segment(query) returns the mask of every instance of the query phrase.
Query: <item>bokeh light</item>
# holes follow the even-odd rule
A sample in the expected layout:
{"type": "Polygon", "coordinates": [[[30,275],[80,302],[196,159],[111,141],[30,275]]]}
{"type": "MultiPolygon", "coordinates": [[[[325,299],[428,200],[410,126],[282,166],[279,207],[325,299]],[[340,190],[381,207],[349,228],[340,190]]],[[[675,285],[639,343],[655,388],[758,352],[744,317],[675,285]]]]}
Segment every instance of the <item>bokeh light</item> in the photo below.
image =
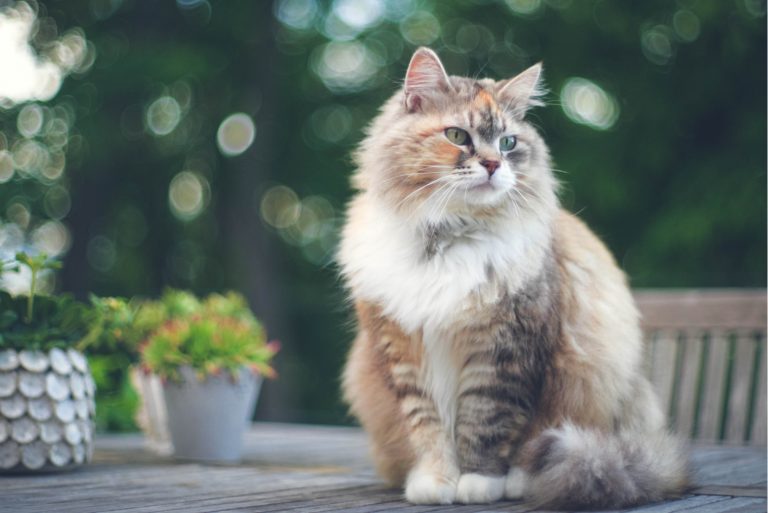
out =
{"type": "Polygon", "coordinates": [[[332,13],[348,26],[359,31],[366,29],[376,24],[380,21],[384,11],[383,1],[379,0],[335,0],[332,9],[332,13]]]}
{"type": "Polygon", "coordinates": [[[12,257],[16,252],[21,250],[24,243],[24,233],[21,227],[17,224],[13,222],[7,222],[9,223],[0,224],[0,258],[7,259],[12,257]]]}
{"type": "Polygon", "coordinates": [[[207,205],[210,194],[210,187],[208,181],[202,176],[196,173],[189,171],[182,171],[175,176],[170,183],[168,195],[169,205],[173,214],[179,219],[185,221],[189,221],[194,219],[200,215],[207,205]]]}
{"type": "Polygon", "coordinates": [[[60,185],[56,185],[50,188],[49,188],[44,197],[44,208],[47,215],[52,219],[59,220],[64,218],[69,213],[71,206],[71,200],[69,192],[66,188],[60,185]]]}
{"type": "Polygon", "coordinates": [[[36,136],[40,131],[43,126],[44,118],[43,110],[38,104],[27,104],[19,112],[17,119],[17,129],[21,135],[28,138],[36,136]]]}
{"type": "Polygon", "coordinates": [[[8,108],[16,104],[33,100],[46,101],[52,99],[57,93],[65,76],[70,73],[83,71],[91,65],[95,57],[93,47],[86,41],[82,31],[76,29],[68,32],[57,40],[47,41],[45,53],[37,54],[29,44],[31,39],[38,36],[38,25],[36,25],[36,11],[26,2],[17,2],[11,6],[0,7],[0,70],[14,70],[0,73],[0,106],[8,108]]]}
{"type": "Polygon", "coordinates": [[[522,15],[530,15],[535,14],[539,10],[542,5],[542,0],[504,0],[506,4],[514,13],[522,15]]]}
{"type": "Polygon", "coordinates": [[[332,41],[314,51],[312,62],[313,69],[328,89],[340,93],[357,91],[363,89],[368,81],[372,79],[379,67],[374,56],[364,44],[358,41],[340,42],[332,41]]]}
{"type": "Polygon", "coordinates": [[[279,21],[288,26],[295,29],[308,29],[313,23],[317,14],[317,4],[315,0],[279,0],[274,6],[275,14],[279,21]]]}
{"type": "Polygon", "coordinates": [[[440,35],[441,28],[438,19],[432,14],[425,10],[418,10],[411,14],[402,21],[400,25],[400,30],[403,37],[409,42],[414,45],[428,45],[434,42],[440,35]]]}
{"type": "Polygon", "coordinates": [[[299,215],[300,205],[298,197],[294,191],[286,186],[279,185],[273,187],[266,191],[261,200],[260,205],[260,211],[263,219],[270,225],[276,228],[286,228],[295,223],[299,215]]]}
{"type": "Polygon", "coordinates": [[[44,223],[38,227],[32,232],[31,239],[34,246],[40,251],[44,252],[51,257],[58,257],[67,251],[71,244],[71,237],[68,229],[59,221],[52,220],[44,223]]]}
{"type": "Polygon", "coordinates": [[[14,167],[12,155],[6,150],[0,150],[0,184],[10,181],[14,175],[14,167]]]}
{"type": "Polygon", "coordinates": [[[262,218],[268,225],[276,229],[279,236],[290,245],[299,247],[303,256],[310,262],[320,265],[327,264],[331,259],[338,240],[338,227],[340,222],[330,201],[325,196],[313,195],[300,199],[292,189],[283,185],[277,185],[268,189],[263,195],[260,202],[260,210],[262,218]]]}
{"type": "Polygon", "coordinates": [[[680,40],[689,43],[695,41],[699,36],[701,28],[701,24],[697,15],[688,10],[683,9],[677,11],[673,17],[673,29],[680,40]]]}
{"type": "Polygon", "coordinates": [[[220,125],[217,132],[217,143],[220,150],[225,156],[231,157],[239,155],[246,151],[254,141],[256,134],[256,128],[251,117],[243,113],[238,113],[228,116],[220,125]]]}
{"type": "Polygon", "coordinates": [[[586,79],[577,77],[568,79],[563,87],[560,95],[563,109],[566,114],[572,121],[600,130],[607,130],[615,124],[619,116],[619,106],[614,98],[595,83],[586,79]]]}
{"type": "Polygon", "coordinates": [[[31,214],[28,206],[26,203],[26,198],[18,197],[14,197],[10,202],[6,210],[6,217],[20,228],[25,230],[29,225],[31,218],[31,214]]]}
{"type": "Polygon", "coordinates": [[[59,151],[50,152],[47,163],[41,170],[42,176],[47,180],[51,182],[58,180],[62,175],[64,171],[66,162],[66,158],[63,152],[59,151]]]}
{"type": "Polygon", "coordinates": [[[182,112],[179,104],[176,99],[170,96],[162,96],[150,104],[146,111],[145,120],[146,127],[154,134],[160,136],[164,136],[170,134],[176,128],[180,121],[182,112]]]}
{"type": "Polygon", "coordinates": [[[353,123],[353,115],[349,108],[343,105],[337,104],[333,104],[319,108],[310,116],[304,129],[305,138],[310,146],[317,147],[316,141],[324,144],[338,144],[343,141],[350,135],[353,123]]]}
{"type": "Polygon", "coordinates": [[[662,25],[655,25],[643,31],[641,37],[641,46],[644,56],[651,62],[658,65],[665,65],[669,63],[674,54],[674,48],[669,27],[662,25]]]}

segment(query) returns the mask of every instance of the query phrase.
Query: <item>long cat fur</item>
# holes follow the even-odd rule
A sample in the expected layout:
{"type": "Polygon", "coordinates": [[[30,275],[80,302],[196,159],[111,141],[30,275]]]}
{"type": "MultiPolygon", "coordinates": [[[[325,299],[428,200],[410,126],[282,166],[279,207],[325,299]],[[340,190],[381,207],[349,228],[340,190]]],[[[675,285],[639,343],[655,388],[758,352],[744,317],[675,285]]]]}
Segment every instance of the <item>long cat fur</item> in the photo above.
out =
{"type": "Polygon", "coordinates": [[[479,503],[523,497],[537,505],[553,508],[623,507],[679,494],[686,484],[686,456],[679,440],[667,433],[658,401],[640,370],[642,342],[637,313],[624,276],[603,244],[577,218],[559,208],[548,149],[541,136],[525,117],[530,107],[540,104],[540,64],[507,81],[477,80],[446,75],[438,57],[425,47],[414,53],[403,87],[384,105],[357,152],[356,193],[349,206],[339,254],[340,268],[355,305],[359,329],[344,372],[343,391],[352,411],[370,435],[373,456],[380,473],[394,485],[404,485],[407,500],[417,503],[479,503]],[[459,145],[445,134],[447,126],[466,129],[473,144],[459,145]],[[505,153],[499,149],[500,136],[516,135],[516,147],[505,153]]]}

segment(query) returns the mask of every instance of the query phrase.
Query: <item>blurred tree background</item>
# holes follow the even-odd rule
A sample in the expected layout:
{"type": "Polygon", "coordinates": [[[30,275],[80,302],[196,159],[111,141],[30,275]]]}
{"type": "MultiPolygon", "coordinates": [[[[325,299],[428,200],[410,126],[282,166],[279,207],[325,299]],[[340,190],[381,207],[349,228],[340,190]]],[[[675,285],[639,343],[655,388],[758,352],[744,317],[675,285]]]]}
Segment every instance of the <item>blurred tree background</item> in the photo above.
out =
{"type": "MultiPolygon", "coordinates": [[[[261,419],[326,423],[347,422],[338,394],[338,374],[352,335],[351,318],[332,260],[345,203],[349,197],[350,153],[379,106],[399,86],[412,50],[426,44],[437,50],[451,74],[504,78],[542,59],[550,92],[548,106],[532,114],[550,145],[563,182],[562,199],[604,238],[628,273],[633,287],[766,287],[766,8],[764,0],[659,0],[639,2],[596,0],[287,0],[265,1],[183,0],[156,2],[133,0],[0,1],[0,259],[22,249],[47,252],[64,259],[64,270],[46,285],[78,295],[154,296],[169,285],[203,294],[232,288],[242,292],[284,349],[275,363],[281,377],[265,386],[256,416],[261,419]]],[[[109,416],[108,429],[131,429],[130,411],[109,416]]],[[[9,276],[4,286],[13,290],[19,278],[9,276]]]]}

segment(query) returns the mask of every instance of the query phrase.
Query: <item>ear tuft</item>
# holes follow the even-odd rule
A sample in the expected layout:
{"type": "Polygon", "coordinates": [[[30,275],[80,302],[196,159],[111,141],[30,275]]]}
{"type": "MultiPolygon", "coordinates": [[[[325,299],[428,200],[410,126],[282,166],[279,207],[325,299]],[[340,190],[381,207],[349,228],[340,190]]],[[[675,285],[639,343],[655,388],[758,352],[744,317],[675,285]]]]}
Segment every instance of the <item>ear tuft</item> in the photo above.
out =
{"type": "Polygon", "coordinates": [[[449,79],[439,58],[431,49],[420,46],[412,56],[406,75],[404,88],[405,96],[405,107],[408,112],[415,112],[421,110],[424,97],[433,94],[452,90],[449,79]]]}
{"type": "Polygon", "coordinates": [[[542,75],[543,67],[540,61],[519,74],[513,78],[502,83],[498,91],[498,95],[507,103],[513,106],[523,115],[532,107],[545,105],[542,100],[546,93],[543,83],[542,75]]]}

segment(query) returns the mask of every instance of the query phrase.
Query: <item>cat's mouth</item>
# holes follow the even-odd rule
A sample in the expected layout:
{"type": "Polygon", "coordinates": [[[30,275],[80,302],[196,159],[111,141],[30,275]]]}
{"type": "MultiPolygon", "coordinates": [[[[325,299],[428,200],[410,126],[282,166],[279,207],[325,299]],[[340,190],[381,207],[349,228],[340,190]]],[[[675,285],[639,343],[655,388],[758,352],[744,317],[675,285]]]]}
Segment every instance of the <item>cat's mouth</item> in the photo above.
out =
{"type": "Polygon", "coordinates": [[[468,190],[480,192],[487,192],[500,191],[504,189],[506,185],[504,180],[498,180],[493,177],[487,177],[479,178],[477,177],[466,186],[468,190]]]}
{"type": "Polygon", "coordinates": [[[480,183],[475,184],[470,187],[471,190],[482,191],[494,191],[499,188],[490,180],[486,180],[480,183]]]}
{"type": "Polygon", "coordinates": [[[468,182],[465,186],[468,194],[464,195],[465,200],[472,204],[486,206],[498,203],[505,195],[514,184],[507,180],[483,177],[468,182]]]}

